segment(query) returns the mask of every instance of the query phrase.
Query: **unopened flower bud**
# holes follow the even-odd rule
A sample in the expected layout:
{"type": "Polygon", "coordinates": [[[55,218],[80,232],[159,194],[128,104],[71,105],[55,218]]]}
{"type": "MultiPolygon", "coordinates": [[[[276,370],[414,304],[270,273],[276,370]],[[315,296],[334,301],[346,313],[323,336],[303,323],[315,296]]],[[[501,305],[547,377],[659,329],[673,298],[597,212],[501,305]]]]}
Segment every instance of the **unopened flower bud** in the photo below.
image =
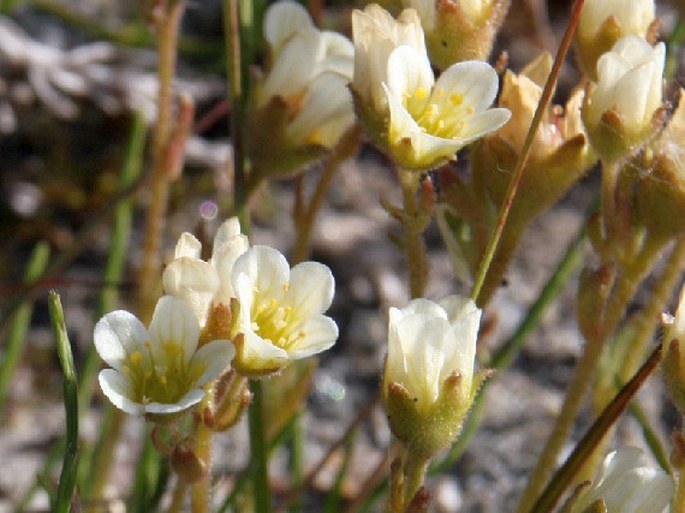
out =
{"type": "Polygon", "coordinates": [[[510,0],[401,0],[404,6],[416,9],[420,17],[426,36],[426,42],[432,65],[440,69],[445,69],[457,62],[469,60],[487,60],[491,52],[494,40],[508,11],[510,0]]]}
{"type": "Polygon", "coordinates": [[[475,347],[481,312],[471,300],[451,295],[440,304],[424,299],[413,300],[403,309],[390,308],[388,351],[382,387],[382,397],[392,431],[405,445],[409,451],[422,458],[429,458],[452,443],[461,430],[461,426],[484,376],[482,372],[474,377],[475,347]]]}
{"type": "Polygon", "coordinates": [[[646,38],[655,19],[655,0],[586,0],[582,9],[578,26],[575,37],[576,51],[580,65],[587,76],[594,80],[597,78],[596,71],[597,62],[600,57],[612,48],[619,39],[625,36],[632,35],[642,38],[646,38]]]}
{"type": "Polygon", "coordinates": [[[619,40],[610,52],[605,53],[599,60],[597,66],[598,82],[590,87],[582,112],[583,120],[589,134],[591,143],[603,160],[612,161],[636,150],[652,132],[654,115],[662,106],[662,80],[665,58],[665,47],[662,42],[653,47],[638,36],[629,36],[619,40]]]}
{"type": "Polygon", "coordinates": [[[635,216],[638,223],[646,228],[650,237],[667,240],[685,233],[685,148],[682,144],[685,140],[685,91],[681,90],[679,105],[666,126],[655,142],[647,147],[638,160],[635,176],[636,184],[636,203],[635,216]]]}

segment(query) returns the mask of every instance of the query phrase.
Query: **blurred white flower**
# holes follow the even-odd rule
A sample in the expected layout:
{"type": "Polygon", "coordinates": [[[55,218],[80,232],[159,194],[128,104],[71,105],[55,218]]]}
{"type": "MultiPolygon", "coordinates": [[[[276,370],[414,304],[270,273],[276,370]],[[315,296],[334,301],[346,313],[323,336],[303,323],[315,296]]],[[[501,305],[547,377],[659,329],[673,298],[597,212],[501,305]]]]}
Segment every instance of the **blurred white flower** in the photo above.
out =
{"type": "Polygon", "coordinates": [[[666,510],[674,491],[674,485],[672,479],[664,472],[658,468],[647,466],[642,462],[642,451],[636,448],[630,447],[611,452],[604,460],[597,477],[588,490],[584,492],[576,503],[571,507],[571,513],[580,513],[584,512],[597,501],[603,501],[606,513],[660,513],[666,510]]]}
{"type": "Polygon", "coordinates": [[[354,45],[354,76],[352,88],[363,102],[382,116],[387,114],[387,99],[383,86],[388,80],[388,61],[391,53],[398,47],[404,45],[415,49],[418,56],[424,60],[423,65],[430,67],[427,55],[423,32],[418,14],[414,9],[405,9],[396,20],[384,9],[376,4],[368,4],[364,11],[354,10],[352,14],[352,30],[354,45]]]}
{"type": "Polygon", "coordinates": [[[598,82],[592,89],[583,110],[583,119],[594,145],[602,147],[605,131],[616,134],[629,146],[641,142],[651,130],[651,123],[654,112],[662,106],[662,80],[665,58],[665,45],[660,43],[653,47],[644,40],[636,36],[628,36],[619,40],[610,51],[604,54],[597,63],[598,82]]]}
{"type": "Polygon", "coordinates": [[[495,131],[510,119],[510,110],[503,108],[488,109],[497,94],[498,80],[495,70],[486,63],[478,61],[467,61],[454,64],[442,73],[436,82],[427,58],[411,47],[401,46],[393,51],[388,61],[388,83],[383,85],[386,93],[390,111],[388,138],[391,154],[401,166],[412,169],[429,169],[445,163],[461,148],[488,133],[495,131]]]}
{"type": "Polygon", "coordinates": [[[265,14],[264,35],[270,50],[270,68],[256,90],[256,108],[264,108],[274,97],[283,101],[289,112],[285,135],[292,145],[318,145],[328,148],[332,148],[354,121],[354,117],[351,98],[347,87],[352,78],[354,47],[348,39],[338,33],[318,30],[313,24],[307,12],[300,4],[287,0],[283,0],[272,5],[265,14]]]}
{"type": "Polygon", "coordinates": [[[389,317],[388,352],[383,380],[385,392],[390,384],[395,383],[403,386],[415,401],[417,409],[427,410],[438,400],[442,387],[447,379],[456,372],[459,376],[459,386],[465,398],[470,396],[473,380],[476,342],[481,313],[472,300],[456,296],[450,296],[438,304],[426,299],[415,299],[402,309],[390,308],[389,317]]]}
{"type": "Polygon", "coordinates": [[[183,233],[176,244],[174,260],[168,264],[163,273],[163,284],[165,293],[185,300],[195,313],[201,328],[205,326],[211,306],[219,304],[229,306],[234,293],[231,282],[231,274],[233,266],[238,257],[249,249],[248,237],[241,233],[240,222],[234,217],[224,222],[220,227],[214,239],[211,258],[207,261],[201,259],[201,243],[190,233],[183,233]]]}
{"type": "Polygon", "coordinates": [[[290,269],[285,257],[275,249],[264,246],[253,246],[238,259],[233,268],[232,283],[239,306],[239,313],[234,322],[234,340],[237,352],[233,366],[239,371],[250,376],[269,374],[282,368],[293,360],[304,358],[330,348],[338,338],[338,329],[334,320],[322,314],[330,307],[334,292],[334,279],[328,267],[320,263],[310,262],[301,263],[290,269]]]}
{"type": "Polygon", "coordinates": [[[122,310],[111,312],[99,320],[94,329],[94,343],[100,357],[112,368],[102,370],[99,375],[99,382],[103,392],[115,406],[132,415],[161,415],[174,414],[187,409],[201,401],[205,393],[202,387],[215,378],[228,366],[235,353],[235,347],[227,340],[214,340],[198,348],[200,328],[193,312],[184,301],[170,296],[163,296],[157,304],[148,330],[133,314],[122,310]]]}

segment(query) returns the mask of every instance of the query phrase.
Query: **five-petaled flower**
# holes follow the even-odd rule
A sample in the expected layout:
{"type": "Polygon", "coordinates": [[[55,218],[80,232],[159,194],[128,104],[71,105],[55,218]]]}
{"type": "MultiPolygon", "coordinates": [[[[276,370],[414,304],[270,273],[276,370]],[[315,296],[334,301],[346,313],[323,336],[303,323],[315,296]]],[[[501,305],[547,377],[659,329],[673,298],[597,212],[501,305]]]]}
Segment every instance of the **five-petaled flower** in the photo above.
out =
{"type": "Polygon", "coordinates": [[[145,328],[141,321],[129,312],[120,310],[109,313],[99,320],[94,329],[94,342],[99,355],[111,368],[100,371],[99,380],[103,392],[114,405],[129,414],[155,416],[179,413],[199,403],[205,395],[203,386],[219,376],[230,363],[235,353],[234,345],[229,340],[214,340],[198,348],[200,329],[194,313],[184,301],[170,296],[163,296],[157,303],[149,329],[145,328]]]}
{"type": "Polygon", "coordinates": [[[333,320],[323,314],[331,304],[334,291],[334,279],[328,266],[314,262],[303,262],[290,269],[285,257],[275,249],[264,246],[253,246],[235,262],[232,274],[232,284],[240,310],[235,317],[233,330],[236,347],[236,357],[232,365],[240,372],[249,376],[259,376],[276,372],[292,361],[313,355],[331,347],[338,337],[338,328],[333,320]]]}
{"type": "Polygon", "coordinates": [[[497,94],[498,82],[496,71],[486,63],[478,61],[459,62],[446,69],[436,81],[428,57],[418,16],[413,9],[404,10],[397,22],[379,6],[367,6],[366,10],[353,12],[353,34],[355,42],[355,66],[353,88],[358,114],[374,141],[387,150],[400,167],[416,170],[429,170],[449,161],[459,149],[506,123],[510,116],[509,110],[502,108],[488,109],[497,94]]]}

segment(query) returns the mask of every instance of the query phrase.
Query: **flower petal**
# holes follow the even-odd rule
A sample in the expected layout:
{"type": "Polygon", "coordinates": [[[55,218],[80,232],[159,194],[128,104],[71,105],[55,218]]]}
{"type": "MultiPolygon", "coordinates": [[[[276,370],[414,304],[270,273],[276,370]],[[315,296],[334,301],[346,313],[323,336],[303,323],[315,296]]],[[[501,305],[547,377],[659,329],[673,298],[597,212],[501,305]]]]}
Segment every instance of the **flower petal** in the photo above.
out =
{"type": "Polygon", "coordinates": [[[255,372],[266,370],[270,371],[281,368],[288,360],[288,355],[286,351],[265,340],[252,331],[247,331],[243,333],[244,337],[240,355],[243,366],[255,372]]]}
{"type": "Polygon", "coordinates": [[[313,27],[311,19],[306,9],[301,5],[292,1],[280,1],[272,5],[266,12],[264,20],[264,37],[274,53],[279,53],[284,43],[296,32],[302,28],[313,27]]]}
{"type": "Polygon", "coordinates": [[[142,322],[129,312],[123,310],[119,310],[107,314],[99,320],[94,329],[94,344],[99,355],[107,364],[117,370],[121,370],[123,364],[127,357],[149,340],[148,332],[142,322]]]}
{"type": "Polygon", "coordinates": [[[282,297],[289,281],[290,269],[287,261],[283,255],[275,249],[267,246],[256,245],[252,247],[237,259],[232,272],[232,281],[234,289],[238,295],[237,281],[241,275],[245,275],[253,289],[258,290],[260,295],[276,299],[282,297]]]}
{"type": "Polygon", "coordinates": [[[213,266],[206,262],[197,258],[182,257],[174,260],[164,269],[162,279],[165,292],[170,295],[184,300],[192,309],[199,323],[203,326],[206,321],[208,313],[213,298],[220,285],[219,278],[213,266]]]}
{"type": "Polygon", "coordinates": [[[315,262],[303,262],[290,269],[290,282],[288,290],[283,301],[297,311],[299,316],[305,316],[322,313],[330,307],[334,296],[335,282],[331,270],[325,265],[315,262]]]}
{"type": "Polygon", "coordinates": [[[201,386],[218,377],[229,365],[235,355],[235,346],[229,340],[214,340],[204,345],[197,350],[190,363],[191,367],[198,365],[203,366],[204,372],[194,385],[201,386]]]}
{"type": "Polygon", "coordinates": [[[149,329],[151,337],[151,350],[157,362],[165,362],[169,357],[177,358],[177,354],[168,352],[168,343],[177,344],[182,352],[183,361],[187,363],[196,350],[200,333],[199,325],[194,313],[188,305],[183,300],[170,296],[163,296],[157,303],[149,329]]]}
{"type": "Polygon", "coordinates": [[[145,413],[161,415],[172,414],[181,412],[199,403],[205,397],[205,391],[199,388],[195,388],[186,393],[179,401],[170,404],[154,402],[151,402],[145,405],[145,413]]]}
{"type": "Polygon", "coordinates": [[[348,79],[336,73],[324,73],[317,76],[308,87],[305,95],[302,100],[302,107],[287,128],[287,134],[293,143],[301,145],[318,144],[329,148],[336,144],[344,132],[353,122],[353,110],[352,99],[347,87],[348,79]],[[322,136],[323,126],[327,130],[325,140],[322,136]]]}
{"type": "Polygon", "coordinates": [[[200,258],[201,252],[201,244],[199,240],[191,234],[187,232],[184,232],[179,239],[176,245],[174,258],[187,257],[196,258],[200,258]]]}
{"type": "Polygon", "coordinates": [[[133,389],[129,378],[123,374],[113,369],[105,369],[100,372],[98,377],[101,388],[104,394],[112,403],[112,404],[126,413],[138,416],[143,415],[144,411],[144,406],[133,399],[133,389]]]}
{"type": "Polygon", "coordinates": [[[412,113],[422,112],[427,104],[435,81],[427,54],[421,54],[415,49],[405,45],[395,49],[390,55],[387,66],[387,86],[396,98],[406,101],[406,109],[412,113]]]}
{"type": "Polygon", "coordinates": [[[489,64],[479,61],[466,61],[453,64],[441,74],[434,86],[431,102],[435,102],[442,111],[449,112],[455,109],[454,95],[461,96],[460,108],[466,110],[471,108],[477,112],[489,107],[495,99],[498,88],[498,79],[496,71],[489,64]]]}
{"type": "Polygon", "coordinates": [[[328,349],[334,345],[338,337],[339,332],[337,324],[330,317],[322,315],[318,315],[306,319],[306,321],[298,328],[304,333],[304,337],[287,349],[288,354],[290,359],[301,359],[321,352],[328,349]]]}

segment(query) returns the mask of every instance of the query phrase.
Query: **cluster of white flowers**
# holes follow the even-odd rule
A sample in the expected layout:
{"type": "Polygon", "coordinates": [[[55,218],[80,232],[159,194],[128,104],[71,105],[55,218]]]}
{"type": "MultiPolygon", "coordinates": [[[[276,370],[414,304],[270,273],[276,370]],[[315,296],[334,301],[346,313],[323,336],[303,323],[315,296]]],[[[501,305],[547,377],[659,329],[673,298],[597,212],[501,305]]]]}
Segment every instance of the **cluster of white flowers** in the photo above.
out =
{"type": "Polygon", "coordinates": [[[338,328],[333,320],[323,314],[331,304],[334,291],[334,279],[329,269],[321,263],[304,262],[291,269],[283,255],[273,248],[262,246],[250,247],[246,236],[240,233],[240,223],[235,218],[227,221],[217,231],[210,260],[201,260],[201,244],[193,235],[184,232],[176,245],[175,258],[166,268],[163,277],[166,295],[159,300],[149,330],[128,311],[116,311],[106,315],[95,325],[94,340],[99,354],[112,368],[101,371],[100,382],[104,393],[115,405],[128,413],[157,415],[177,413],[197,404],[204,396],[203,386],[216,378],[233,363],[232,367],[247,376],[259,376],[277,372],[292,361],[312,355],[331,347],[338,337],[338,328]],[[214,328],[208,321],[212,315],[224,315],[227,326],[221,334],[227,337],[214,340],[214,328]]]}

